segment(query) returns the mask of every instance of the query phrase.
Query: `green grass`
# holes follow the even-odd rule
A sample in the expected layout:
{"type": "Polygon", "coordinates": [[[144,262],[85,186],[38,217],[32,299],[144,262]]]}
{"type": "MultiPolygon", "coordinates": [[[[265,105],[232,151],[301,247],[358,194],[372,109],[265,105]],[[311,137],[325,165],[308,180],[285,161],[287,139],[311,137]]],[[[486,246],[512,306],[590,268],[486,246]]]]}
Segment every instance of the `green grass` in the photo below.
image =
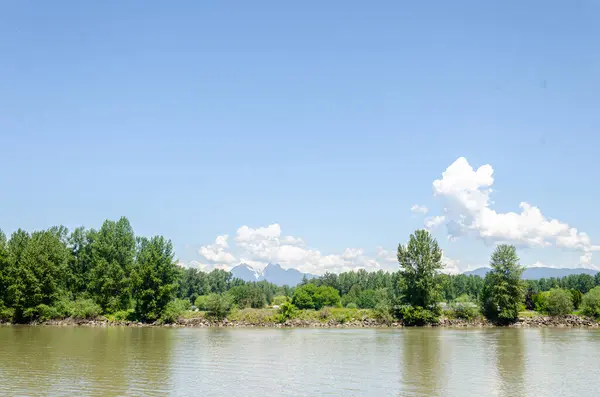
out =
{"type": "Polygon", "coordinates": [[[523,311],[519,312],[519,317],[523,317],[527,318],[538,317],[544,316],[544,314],[535,311],[529,310],[525,310],[527,311],[523,311]]]}
{"type": "MultiPolygon", "coordinates": [[[[295,315],[293,318],[312,322],[319,322],[326,323],[330,321],[341,323],[345,323],[356,320],[361,321],[367,319],[374,319],[375,315],[374,311],[370,309],[336,308],[327,307],[320,310],[296,310],[295,315]]],[[[276,323],[280,322],[278,309],[269,308],[255,309],[250,308],[242,309],[234,309],[227,315],[227,320],[255,324],[276,323]]],[[[207,318],[206,312],[201,311],[197,312],[191,311],[187,311],[183,313],[182,317],[186,319],[201,318],[207,318]]]]}

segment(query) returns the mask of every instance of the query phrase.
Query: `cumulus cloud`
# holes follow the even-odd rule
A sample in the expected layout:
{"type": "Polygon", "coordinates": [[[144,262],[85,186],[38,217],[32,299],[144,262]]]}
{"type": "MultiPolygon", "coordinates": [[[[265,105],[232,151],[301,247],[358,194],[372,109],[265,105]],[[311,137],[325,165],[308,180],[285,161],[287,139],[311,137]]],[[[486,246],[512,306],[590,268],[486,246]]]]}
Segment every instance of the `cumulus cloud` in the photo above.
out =
{"type": "Polygon", "coordinates": [[[206,260],[211,263],[216,264],[230,264],[235,262],[238,260],[229,252],[225,250],[229,248],[228,241],[228,235],[217,236],[214,244],[200,247],[198,251],[199,255],[206,260]]]}
{"type": "Polygon", "coordinates": [[[427,218],[425,221],[425,227],[430,230],[436,228],[441,225],[445,222],[445,216],[434,216],[427,218]]]}
{"type": "Polygon", "coordinates": [[[369,271],[386,270],[396,270],[398,265],[395,256],[381,247],[376,247],[374,256],[370,256],[361,248],[346,248],[340,253],[325,254],[319,250],[307,246],[303,239],[293,236],[283,234],[279,224],[272,224],[264,227],[254,228],[244,225],[238,229],[234,238],[234,247],[229,247],[227,235],[218,236],[214,244],[202,246],[198,251],[203,260],[189,262],[191,266],[197,267],[202,270],[209,270],[216,268],[228,269],[240,263],[245,263],[257,269],[261,269],[269,263],[277,263],[286,268],[293,267],[303,272],[315,274],[322,274],[328,271],[332,272],[355,271],[359,269],[364,269],[369,271]]]}
{"type": "Polygon", "coordinates": [[[457,274],[461,273],[459,266],[460,261],[458,260],[449,258],[445,256],[442,256],[442,265],[444,266],[442,272],[448,274],[457,274]]]}
{"type": "Polygon", "coordinates": [[[460,157],[443,172],[441,178],[433,182],[433,194],[443,200],[445,216],[428,218],[425,226],[430,227],[444,223],[450,239],[455,239],[465,235],[473,235],[491,244],[508,243],[528,247],[556,247],[582,251],[581,264],[590,264],[592,257],[592,252],[600,250],[600,246],[592,244],[588,235],[558,220],[546,217],[538,208],[524,201],[519,204],[520,212],[498,212],[491,208],[490,196],[493,191],[492,186],[494,181],[492,165],[486,164],[475,170],[464,157],[460,157]]]}
{"type": "Polygon", "coordinates": [[[415,204],[410,208],[411,212],[416,213],[420,213],[425,214],[428,212],[428,208],[425,206],[415,204]]]}

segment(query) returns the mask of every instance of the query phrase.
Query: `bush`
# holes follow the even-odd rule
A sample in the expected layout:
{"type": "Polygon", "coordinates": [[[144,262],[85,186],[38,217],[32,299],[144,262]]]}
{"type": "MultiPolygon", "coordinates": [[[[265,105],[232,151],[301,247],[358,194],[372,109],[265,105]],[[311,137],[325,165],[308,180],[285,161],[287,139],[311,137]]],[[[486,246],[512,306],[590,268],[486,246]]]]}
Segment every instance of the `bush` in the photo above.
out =
{"type": "Polygon", "coordinates": [[[409,326],[418,326],[430,324],[435,324],[439,322],[439,316],[436,312],[431,310],[425,309],[419,306],[415,307],[408,305],[400,307],[398,315],[402,320],[404,325],[409,326]]]}
{"type": "Polygon", "coordinates": [[[194,304],[198,309],[202,311],[206,311],[207,309],[208,296],[204,295],[201,295],[197,297],[194,303],[194,304]]]}
{"type": "Polygon", "coordinates": [[[91,299],[78,299],[69,303],[67,310],[68,311],[67,316],[77,319],[93,319],[99,316],[101,312],[101,307],[97,304],[91,299]]]}
{"type": "Polygon", "coordinates": [[[568,291],[572,294],[571,295],[574,308],[575,309],[579,309],[580,306],[582,302],[583,296],[583,294],[578,290],[572,289],[568,291]]]}
{"type": "Polygon", "coordinates": [[[46,321],[62,317],[58,310],[55,307],[44,304],[40,304],[37,306],[32,308],[28,308],[23,311],[23,318],[29,321],[37,320],[42,321],[46,321]]]}
{"type": "Polygon", "coordinates": [[[365,290],[363,290],[360,294],[358,298],[358,306],[361,308],[367,308],[371,309],[375,307],[377,303],[375,290],[369,289],[365,290]]]}
{"type": "Polygon", "coordinates": [[[477,305],[471,298],[468,294],[464,294],[456,298],[453,303],[452,301],[450,315],[456,318],[470,320],[479,316],[479,311],[477,305]]]}
{"type": "Polygon", "coordinates": [[[340,298],[338,290],[329,286],[322,286],[318,287],[315,285],[311,283],[296,288],[292,301],[293,304],[300,309],[314,309],[318,310],[325,306],[329,306],[336,307],[340,306],[340,298]]]}
{"type": "Polygon", "coordinates": [[[124,310],[118,311],[108,316],[111,320],[116,321],[132,321],[134,318],[134,312],[133,308],[128,310],[124,310]]]}
{"type": "Polygon", "coordinates": [[[573,310],[573,305],[572,296],[570,292],[562,289],[554,288],[549,291],[546,300],[546,310],[549,314],[553,316],[570,314],[573,310]]]}
{"type": "Polygon", "coordinates": [[[295,290],[292,300],[292,302],[298,309],[315,309],[315,304],[313,298],[316,292],[317,288],[314,284],[310,283],[299,287],[295,290]]]}
{"type": "Polygon", "coordinates": [[[294,317],[296,313],[296,307],[290,302],[286,300],[286,301],[281,304],[279,310],[278,309],[279,318],[280,322],[284,322],[287,320],[294,318],[294,317]]]}
{"type": "Polygon", "coordinates": [[[338,290],[332,287],[328,286],[321,286],[318,287],[314,296],[314,301],[315,309],[319,309],[326,306],[336,307],[341,306],[340,302],[340,298],[338,290]]]}
{"type": "Polygon", "coordinates": [[[216,294],[212,294],[208,295],[207,302],[207,311],[209,315],[217,319],[224,319],[230,311],[232,307],[232,302],[230,297],[225,295],[216,294]]]}
{"type": "Polygon", "coordinates": [[[600,317],[600,285],[592,289],[587,293],[583,297],[581,306],[581,310],[584,315],[591,317],[600,317]]]}
{"type": "Polygon", "coordinates": [[[539,292],[541,293],[534,294],[532,297],[533,304],[534,308],[534,310],[541,313],[546,312],[547,298],[548,292],[539,292]]]}
{"type": "Polygon", "coordinates": [[[281,306],[285,303],[289,301],[289,299],[287,296],[281,295],[279,296],[275,296],[272,301],[273,306],[274,305],[281,306]]]}
{"type": "Polygon", "coordinates": [[[175,323],[182,315],[186,311],[191,309],[191,303],[186,299],[176,299],[169,302],[166,306],[159,320],[160,323],[175,323]]]}
{"type": "Polygon", "coordinates": [[[353,309],[357,309],[358,307],[357,303],[351,302],[346,305],[346,308],[353,309]]]}
{"type": "Polygon", "coordinates": [[[9,322],[13,321],[15,313],[14,309],[12,308],[0,307],[0,322],[9,322]]]}
{"type": "Polygon", "coordinates": [[[330,308],[328,307],[323,307],[319,312],[319,318],[323,320],[324,320],[328,319],[331,315],[332,313],[330,308]]]}
{"type": "Polygon", "coordinates": [[[374,311],[374,317],[380,322],[386,324],[391,324],[394,320],[391,313],[391,309],[390,305],[385,302],[380,302],[375,305],[374,311]]]}

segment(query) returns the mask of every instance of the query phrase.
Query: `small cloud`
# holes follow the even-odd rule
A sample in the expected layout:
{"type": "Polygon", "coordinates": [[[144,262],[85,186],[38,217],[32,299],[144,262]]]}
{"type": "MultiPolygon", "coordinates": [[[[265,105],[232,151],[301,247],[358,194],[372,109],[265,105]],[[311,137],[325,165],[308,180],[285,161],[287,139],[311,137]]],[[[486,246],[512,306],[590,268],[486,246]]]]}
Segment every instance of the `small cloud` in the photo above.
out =
{"type": "Polygon", "coordinates": [[[430,217],[425,220],[425,227],[430,230],[436,228],[442,224],[443,224],[445,220],[445,216],[432,216],[434,217],[430,217]]]}
{"type": "Polygon", "coordinates": [[[428,211],[428,207],[416,204],[412,206],[410,210],[414,213],[419,213],[426,214],[428,211]]]}

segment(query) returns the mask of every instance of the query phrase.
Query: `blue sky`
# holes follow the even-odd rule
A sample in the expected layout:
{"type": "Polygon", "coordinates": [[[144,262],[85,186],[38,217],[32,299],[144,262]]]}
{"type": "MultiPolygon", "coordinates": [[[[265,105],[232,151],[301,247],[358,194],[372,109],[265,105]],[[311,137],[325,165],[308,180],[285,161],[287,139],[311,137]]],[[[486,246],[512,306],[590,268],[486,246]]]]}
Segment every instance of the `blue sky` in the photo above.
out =
{"type": "Polygon", "coordinates": [[[162,234],[172,239],[181,261],[206,268],[231,266],[243,260],[259,267],[272,260],[318,273],[327,270],[396,268],[393,257],[396,246],[434,215],[445,217],[433,231],[454,271],[485,265],[496,242],[518,243],[522,263],[570,267],[600,265],[600,224],[597,210],[600,131],[600,1],[588,1],[420,2],[413,4],[399,2],[307,1],[294,4],[279,1],[231,2],[154,2],[150,1],[58,2],[9,1],[0,3],[0,228],[9,233],[20,227],[31,230],[55,225],[99,227],[104,219],[127,215],[139,235],[162,234]],[[542,218],[502,216],[512,211],[521,216],[521,201],[540,210],[542,218]],[[436,196],[433,184],[453,164],[457,165],[436,196]],[[493,185],[485,174],[473,171],[488,164],[493,170],[493,185]],[[469,208],[469,200],[483,195],[485,203],[469,208]],[[427,214],[410,212],[414,204],[428,207],[427,214]],[[543,219],[560,222],[555,228],[543,219]]]}

